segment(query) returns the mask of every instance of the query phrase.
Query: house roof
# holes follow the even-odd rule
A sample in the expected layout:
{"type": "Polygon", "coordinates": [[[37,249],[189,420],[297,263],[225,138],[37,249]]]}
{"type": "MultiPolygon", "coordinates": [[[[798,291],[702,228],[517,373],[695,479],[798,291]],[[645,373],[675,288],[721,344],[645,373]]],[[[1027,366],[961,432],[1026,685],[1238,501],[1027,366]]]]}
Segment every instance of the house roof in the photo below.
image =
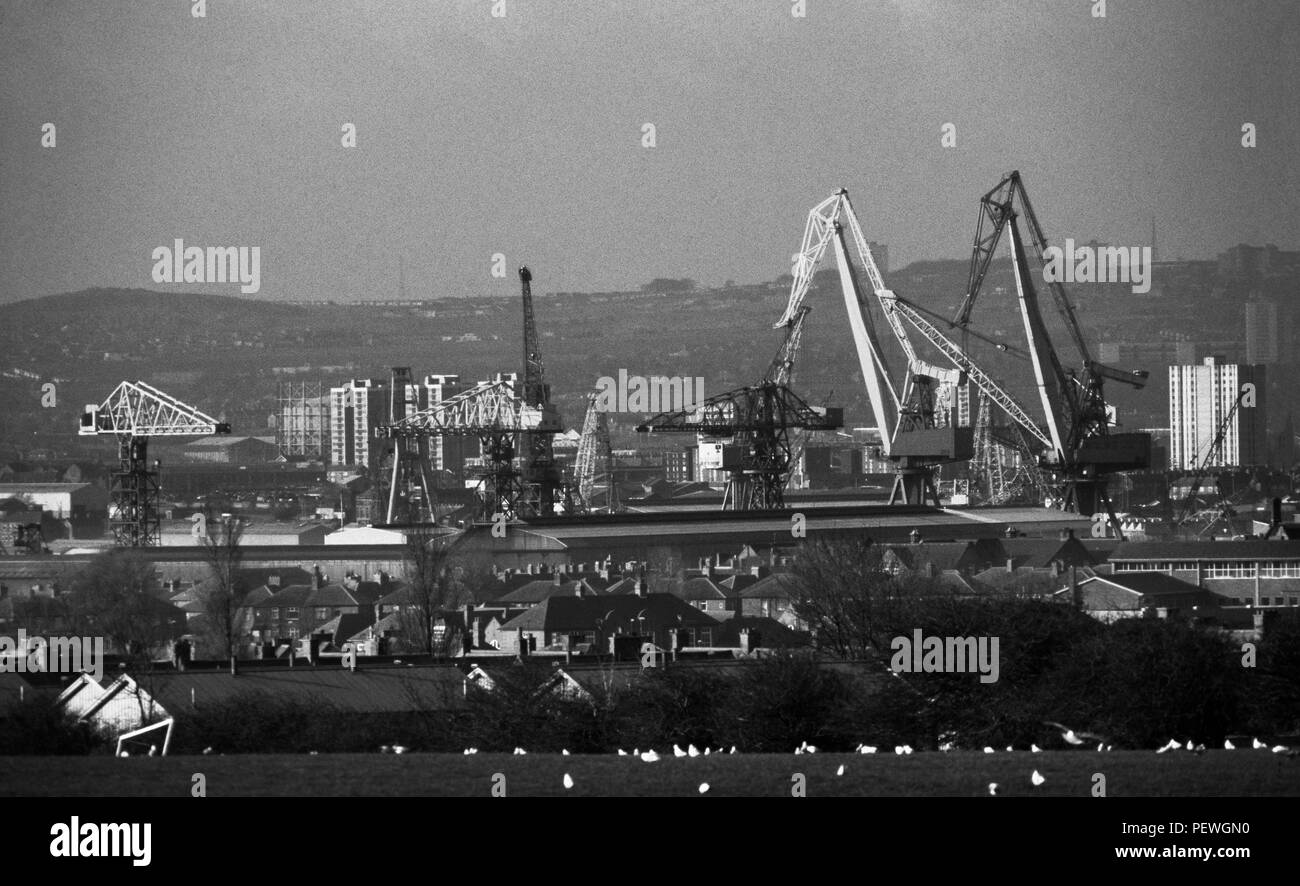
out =
{"type": "Polygon", "coordinates": [[[757,583],[761,578],[750,573],[740,573],[729,576],[717,583],[727,592],[730,592],[730,595],[734,595],[757,583]]]}
{"type": "Polygon", "coordinates": [[[811,645],[811,633],[793,630],[775,619],[767,617],[737,615],[723,622],[720,633],[713,638],[716,645],[738,647],[740,643],[740,633],[742,629],[750,631],[751,637],[757,632],[758,645],[764,648],[786,648],[811,645]]]}
{"type": "MultiPolygon", "coordinates": [[[[1217,594],[1163,573],[1153,572],[1145,573],[1123,573],[1115,575],[1094,576],[1078,583],[1082,586],[1095,582],[1100,582],[1118,587],[1147,598],[1158,599],[1162,597],[1193,595],[1204,597],[1207,603],[1218,602],[1217,594]]],[[[1057,593],[1070,593],[1068,587],[1057,593]]]]}
{"type": "Polygon", "coordinates": [[[709,600],[726,600],[728,596],[718,584],[706,577],[700,577],[687,579],[670,592],[686,601],[709,600]]]}
{"type": "Polygon", "coordinates": [[[778,598],[791,599],[793,590],[797,587],[798,579],[789,573],[773,573],[741,591],[738,595],[744,599],[769,598],[778,598]]]}
{"type": "Polygon", "coordinates": [[[1023,566],[1035,569],[1046,569],[1056,561],[1077,565],[1095,565],[1099,560],[1075,536],[1064,539],[1054,538],[1022,538],[1000,539],[1001,545],[1007,557],[1013,560],[1015,566],[1023,566]]]}
{"type": "Polygon", "coordinates": [[[599,593],[584,581],[578,580],[569,580],[556,583],[553,578],[537,579],[496,598],[495,603],[536,603],[554,596],[595,596],[599,593]]]}
{"type": "Polygon", "coordinates": [[[1118,545],[1110,556],[1110,561],[1162,560],[1166,561],[1189,560],[1300,560],[1300,541],[1251,539],[1238,541],[1184,541],[1128,542],[1118,545]]]}
{"type": "Polygon", "coordinates": [[[923,542],[916,544],[887,545],[886,550],[893,553],[904,565],[911,569],[918,569],[930,563],[936,571],[956,569],[960,560],[972,549],[969,542],[923,542]]]}
{"type": "Polygon", "coordinates": [[[612,633],[615,626],[637,621],[639,615],[651,627],[717,627],[717,621],[674,595],[668,594],[649,594],[643,597],[634,595],[602,595],[598,597],[578,597],[552,596],[505,623],[501,628],[506,631],[519,629],[535,631],[596,630],[602,621],[612,633]]]}

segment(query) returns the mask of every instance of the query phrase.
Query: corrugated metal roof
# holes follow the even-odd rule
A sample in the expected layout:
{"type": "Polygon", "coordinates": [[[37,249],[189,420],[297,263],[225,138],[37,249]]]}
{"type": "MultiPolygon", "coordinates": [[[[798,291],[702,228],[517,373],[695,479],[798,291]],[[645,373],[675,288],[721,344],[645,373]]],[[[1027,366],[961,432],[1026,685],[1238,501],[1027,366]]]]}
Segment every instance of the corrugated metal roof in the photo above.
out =
{"type": "Polygon", "coordinates": [[[1238,541],[1185,541],[1131,542],[1120,544],[1110,555],[1110,561],[1167,560],[1300,560],[1300,541],[1251,539],[1238,541]]]}

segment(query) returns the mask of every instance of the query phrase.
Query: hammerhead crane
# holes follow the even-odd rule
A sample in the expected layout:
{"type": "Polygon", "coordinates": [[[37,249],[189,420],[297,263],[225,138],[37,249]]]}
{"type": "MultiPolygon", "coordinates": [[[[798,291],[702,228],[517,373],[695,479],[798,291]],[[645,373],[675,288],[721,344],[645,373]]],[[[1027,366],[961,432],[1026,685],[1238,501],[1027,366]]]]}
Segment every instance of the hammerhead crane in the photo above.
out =
{"type": "Polygon", "coordinates": [[[111,491],[113,506],[110,523],[117,544],[135,547],[156,546],[161,543],[159,518],[157,508],[159,488],[157,471],[148,465],[147,448],[150,437],[205,436],[230,433],[230,426],[142,382],[122,382],[100,405],[87,405],[80,421],[79,436],[115,436],[119,444],[119,469],[113,474],[111,491]]]}
{"type": "Polygon", "coordinates": [[[1105,474],[1150,466],[1150,436],[1138,433],[1110,434],[1102,383],[1108,379],[1142,388],[1149,373],[1142,371],[1122,371],[1093,361],[1071,303],[1060,281],[1048,281],[1049,288],[1082,361],[1081,373],[1066,370],[1050,339],[1038,301],[1037,291],[1017,222],[1018,215],[1024,214],[1040,264],[1049,245],[1032,207],[1018,171],[1013,171],[981,199],[981,212],[972,254],[967,293],[952,323],[964,329],[968,326],[976,299],[1003,231],[1008,229],[1018,299],[1033,368],[1036,388],[1044,411],[1050,441],[1044,462],[1061,476],[1064,488],[1064,508],[1087,516],[1104,510],[1119,539],[1124,537],[1107,493],[1105,474]]]}
{"type": "Polygon", "coordinates": [[[692,432],[718,438],[733,438],[735,442],[723,448],[723,466],[729,477],[723,500],[723,510],[768,510],[784,508],[783,492],[790,463],[789,433],[792,429],[833,430],[843,426],[842,409],[811,407],[784,385],[766,381],[758,385],[740,388],[707,398],[696,408],[657,415],[638,427],[637,432],[692,432]]]}
{"type": "Polygon", "coordinates": [[[470,436],[479,438],[487,464],[480,481],[480,519],[489,520],[500,514],[511,520],[517,518],[525,508],[526,489],[520,473],[514,466],[517,439],[528,434],[553,434],[560,430],[559,419],[553,408],[543,409],[529,405],[517,395],[509,381],[499,380],[477,385],[427,409],[409,415],[388,425],[376,426],[375,437],[400,439],[439,436],[470,436]]]}

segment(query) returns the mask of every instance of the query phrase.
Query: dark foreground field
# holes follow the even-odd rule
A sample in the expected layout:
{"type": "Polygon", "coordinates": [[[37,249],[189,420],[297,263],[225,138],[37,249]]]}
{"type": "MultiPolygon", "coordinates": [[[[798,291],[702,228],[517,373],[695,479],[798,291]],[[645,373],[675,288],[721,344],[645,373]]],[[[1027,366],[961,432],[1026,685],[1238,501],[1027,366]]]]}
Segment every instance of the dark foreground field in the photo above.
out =
{"type": "Polygon", "coordinates": [[[194,773],[205,775],[207,796],[491,796],[494,776],[503,774],[506,796],[699,796],[702,782],[710,785],[706,796],[791,796],[795,774],[805,775],[808,797],[987,796],[990,781],[999,784],[998,796],[1089,796],[1097,773],[1105,777],[1106,796],[1300,796],[1300,760],[1264,751],[1237,750],[1194,754],[1141,751],[1111,752],[920,753],[904,757],[893,755],[716,755],[645,762],[636,757],[535,754],[517,756],[502,754],[451,755],[410,753],[403,755],[259,755],[168,757],[0,757],[0,796],[190,796],[194,773]],[[1036,788],[1030,781],[1035,769],[1047,780],[1036,788]],[[566,773],[572,778],[572,789],[563,787],[566,773]]]}

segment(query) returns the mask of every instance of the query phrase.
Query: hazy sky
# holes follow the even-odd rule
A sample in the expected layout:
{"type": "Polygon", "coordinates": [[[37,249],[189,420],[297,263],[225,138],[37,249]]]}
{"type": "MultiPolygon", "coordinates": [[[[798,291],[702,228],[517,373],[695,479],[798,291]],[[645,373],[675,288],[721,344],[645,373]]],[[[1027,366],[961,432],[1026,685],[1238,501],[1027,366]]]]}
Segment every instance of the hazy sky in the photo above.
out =
{"type": "MultiPolygon", "coordinates": [[[[514,265],[532,265],[535,292],[634,288],[656,276],[693,277],[706,284],[770,279],[788,270],[808,209],[842,185],[848,188],[869,237],[889,244],[891,263],[968,256],[981,194],[1019,167],[1048,235],[1145,245],[1155,215],[1162,257],[1210,257],[1237,241],[1300,248],[1300,3],[1284,0],[1108,0],[1105,19],[1092,17],[1093,0],[806,0],[807,18],[792,17],[793,0],[505,0],[505,17],[492,17],[492,0],[207,0],[207,18],[192,18],[190,0],[0,0],[0,302],[96,286],[153,287],[151,251],[180,237],[189,245],[261,247],[261,299],[395,298],[399,255],[404,257],[409,298],[518,293],[514,265]],[[500,251],[513,269],[504,281],[491,278],[491,256],[500,251]],[[1258,148],[1240,146],[1244,122],[1258,126],[1258,148]],[[957,147],[941,148],[941,126],[956,124],[957,147]],[[57,147],[41,147],[41,126],[57,125],[57,147]],[[343,148],[341,126],[357,126],[357,148],[343,148]],[[642,125],[655,125],[657,146],[642,147],[642,125]]],[[[170,287],[238,294],[237,285],[170,287]]]]}

